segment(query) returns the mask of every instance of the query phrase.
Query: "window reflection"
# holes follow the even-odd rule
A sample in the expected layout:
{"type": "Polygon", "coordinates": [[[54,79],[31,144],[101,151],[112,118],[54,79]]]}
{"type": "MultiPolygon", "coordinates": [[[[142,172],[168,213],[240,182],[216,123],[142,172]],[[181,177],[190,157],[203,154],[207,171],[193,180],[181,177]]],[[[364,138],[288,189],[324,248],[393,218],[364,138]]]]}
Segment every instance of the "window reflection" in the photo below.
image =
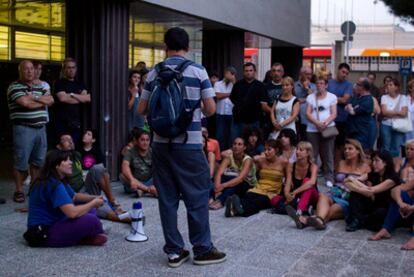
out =
{"type": "Polygon", "coordinates": [[[65,40],[64,36],[65,26],[65,1],[57,1],[47,0],[39,1],[17,0],[0,0],[0,60],[10,60],[13,58],[23,58],[59,61],[64,58],[65,48],[65,40]],[[14,45],[10,44],[14,41],[14,45]]]}
{"type": "Polygon", "coordinates": [[[168,28],[175,26],[181,26],[188,32],[190,39],[190,51],[187,56],[189,58],[201,64],[202,39],[201,23],[191,23],[183,24],[183,22],[142,22],[144,19],[138,15],[133,15],[130,19],[129,24],[130,28],[129,35],[130,44],[129,51],[129,66],[130,68],[134,67],[137,62],[142,61],[146,63],[147,67],[151,67],[165,59],[165,47],[163,42],[164,34],[168,28]]]}
{"type": "Polygon", "coordinates": [[[0,60],[9,60],[10,58],[9,49],[10,51],[9,42],[9,38],[10,28],[5,26],[0,26],[0,60]]]}

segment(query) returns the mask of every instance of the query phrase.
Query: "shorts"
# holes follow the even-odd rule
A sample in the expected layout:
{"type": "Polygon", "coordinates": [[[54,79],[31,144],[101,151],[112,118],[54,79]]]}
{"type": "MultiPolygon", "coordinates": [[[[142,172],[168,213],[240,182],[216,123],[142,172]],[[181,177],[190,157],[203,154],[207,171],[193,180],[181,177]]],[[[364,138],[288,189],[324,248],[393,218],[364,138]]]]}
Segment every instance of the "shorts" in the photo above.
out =
{"type": "Polygon", "coordinates": [[[46,130],[45,126],[39,128],[35,128],[27,126],[21,125],[13,125],[13,135],[14,157],[14,168],[19,171],[27,171],[30,163],[30,165],[40,168],[43,164],[47,151],[47,143],[46,130]]]}
{"type": "Polygon", "coordinates": [[[348,216],[349,210],[349,202],[346,200],[342,198],[338,197],[336,197],[328,193],[327,196],[331,198],[334,203],[339,205],[341,207],[342,211],[343,214],[345,218],[348,216]]]}

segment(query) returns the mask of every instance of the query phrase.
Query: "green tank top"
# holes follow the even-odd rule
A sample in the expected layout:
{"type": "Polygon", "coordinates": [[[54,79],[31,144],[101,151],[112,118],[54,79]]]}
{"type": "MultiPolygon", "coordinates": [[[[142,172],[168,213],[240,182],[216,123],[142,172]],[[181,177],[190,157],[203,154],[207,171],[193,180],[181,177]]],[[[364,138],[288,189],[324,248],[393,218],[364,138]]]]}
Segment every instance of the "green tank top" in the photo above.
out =
{"type": "MultiPolygon", "coordinates": [[[[237,176],[239,175],[244,164],[246,160],[252,160],[251,156],[245,155],[244,157],[241,166],[238,166],[235,161],[232,153],[229,157],[230,161],[230,164],[226,171],[226,175],[230,175],[237,176]]],[[[245,181],[251,185],[249,186],[255,186],[257,182],[256,175],[256,167],[254,161],[253,164],[248,174],[244,180],[245,181]]]]}

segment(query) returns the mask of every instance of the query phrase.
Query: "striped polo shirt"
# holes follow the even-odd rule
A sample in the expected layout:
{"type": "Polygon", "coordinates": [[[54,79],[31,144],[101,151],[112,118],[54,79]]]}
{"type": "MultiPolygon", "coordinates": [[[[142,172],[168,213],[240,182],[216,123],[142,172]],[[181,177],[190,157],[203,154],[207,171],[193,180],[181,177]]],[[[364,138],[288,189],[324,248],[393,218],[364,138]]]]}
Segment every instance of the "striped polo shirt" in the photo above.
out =
{"type": "MultiPolygon", "coordinates": [[[[194,107],[200,100],[200,98],[205,99],[214,97],[215,93],[210,82],[208,75],[204,67],[198,64],[192,64],[185,69],[183,73],[183,84],[186,88],[184,97],[184,101],[188,101],[189,104],[194,107]]],[[[201,109],[197,108],[194,112],[192,122],[187,129],[187,141],[184,145],[185,136],[184,134],[177,137],[172,140],[172,146],[174,149],[197,150],[202,149],[201,117],[201,109]]],[[[154,87],[154,81],[157,74],[154,68],[148,75],[141,98],[148,101],[149,100],[154,87]]],[[[184,58],[179,56],[168,57],[164,62],[167,67],[174,68],[184,60],[184,58]]],[[[154,143],[159,143],[164,144],[169,143],[169,139],[160,136],[155,133],[154,136],[154,143]]]]}
{"type": "Polygon", "coordinates": [[[16,100],[22,96],[33,95],[43,96],[45,93],[43,90],[41,85],[37,85],[29,86],[21,81],[16,81],[11,84],[8,88],[7,94],[8,104],[10,114],[10,118],[13,124],[17,125],[36,126],[42,126],[46,124],[48,119],[48,114],[47,109],[43,107],[35,109],[29,109],[18,104],[16,100]]]}

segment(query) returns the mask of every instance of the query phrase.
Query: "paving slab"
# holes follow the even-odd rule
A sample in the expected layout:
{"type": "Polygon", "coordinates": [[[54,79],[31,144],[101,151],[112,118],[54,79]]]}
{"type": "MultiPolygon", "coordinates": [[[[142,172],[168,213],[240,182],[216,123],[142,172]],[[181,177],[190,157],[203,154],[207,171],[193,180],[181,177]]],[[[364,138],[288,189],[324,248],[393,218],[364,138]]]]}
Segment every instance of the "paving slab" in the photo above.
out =
{"type": "MultiPolygon", "coordinates": [[[[6,197],[8,202],[0,207],[0,276],[161,276],[278,276],[414,276],[414,252],[401,251],[399,246],[410,237],[406,228],[394,231],[391,239],[378,242],[368,242],[367,237],[372,233],[364,229],[351,233],[345,232],[345,225],[343,221],[329,222],[327,230],[319,231],[309,228],[298,230],[289,216],[269,214],[265,211],[247,218],[224,218],[224,209],[210,212],[210,219],[213,241],[218,248],[229,254],[226,263],[208,266],[194,266],[191,259],[176,270],[169,268],[166,263],[167,259],[162,250],[164,243],[157,202],[154,198],[137,198],[123,193],[122,186],[118,183],[113,183],[114,194],[126,210],[136,201],[142,201],[146,218],[145,231],[149,237],[149,241],[142,243],[133,243],[125,241],[125,236],[130,232],[130,226],[126,224],[102,221],[109,237],[108,243],[104,247],[81,246],[65,248],[29,248],[25,243],[22,235],[26,228],[27,214],[14,212],[15,208],[24,207],[28,204],[14,204],[10,198],[14,189],[9,181],[0,181],[0,197],[6,197]]],[[[181,201],[178,213],[178,224],[187,248],[191,249],[188,237],[188,226],[185,206],[181,201]]]]}

